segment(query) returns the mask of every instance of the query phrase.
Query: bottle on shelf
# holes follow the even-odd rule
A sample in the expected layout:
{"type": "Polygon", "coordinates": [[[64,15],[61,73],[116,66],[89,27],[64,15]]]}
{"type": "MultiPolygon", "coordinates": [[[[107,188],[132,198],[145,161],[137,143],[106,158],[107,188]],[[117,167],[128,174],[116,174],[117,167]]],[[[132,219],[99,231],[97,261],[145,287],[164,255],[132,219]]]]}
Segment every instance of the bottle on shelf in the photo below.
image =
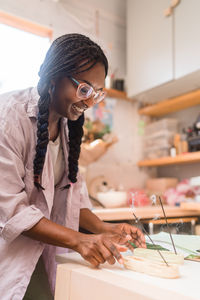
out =
{"type": "Polygon", "coordinates": [[[182,130],[181,139],[181,153],[187,153],[188,151],[188,147],[187,134],[185,130],[185,129],[182,130]]]}
{"type": "Polygon", "coordinates": [[[175,134],[174,137],[174,146],[176,150],[176,155],[182,154],[181,153],[181,138],[180,134],[175,134]]]}
{"type": "Polygon", "coordinates": [[[175,157],[177,153],[176,154],[176,149],[174,145],[170,148],[170,155],[171,157],[175,157]]]}

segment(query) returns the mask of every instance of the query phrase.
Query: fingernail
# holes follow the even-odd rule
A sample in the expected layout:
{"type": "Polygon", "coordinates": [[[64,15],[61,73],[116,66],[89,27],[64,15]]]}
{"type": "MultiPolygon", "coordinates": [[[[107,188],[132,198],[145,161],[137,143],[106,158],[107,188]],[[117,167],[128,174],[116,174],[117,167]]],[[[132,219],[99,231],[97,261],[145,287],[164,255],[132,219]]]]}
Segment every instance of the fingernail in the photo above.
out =
{"type": "Polygon", "coordinates": [[[123,264],[123,259],[121,258],[118,260],[120,264],[123,264]]]}
{"type": "Polygon", "coordinates": [[[133,238],[129,235],[126,235],[126,237],[129,241],[130,240],[133,238]]]}

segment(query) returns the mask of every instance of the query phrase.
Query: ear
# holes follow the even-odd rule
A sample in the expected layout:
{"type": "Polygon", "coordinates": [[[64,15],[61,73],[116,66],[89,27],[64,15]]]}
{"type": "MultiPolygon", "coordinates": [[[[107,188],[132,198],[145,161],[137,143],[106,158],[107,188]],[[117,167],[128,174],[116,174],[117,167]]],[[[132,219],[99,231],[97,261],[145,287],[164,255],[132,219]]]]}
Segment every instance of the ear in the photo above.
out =
{"type": "Polygon", "coordinates": [[[51,97],[52,100],[53,95],[55,92],[55,81],[53,80],[51,80],[49,89],[49,93],[51,97]]]}
{"type": "Polygon", "coordinates": [[[55,84],[52,84],[51,87],[51,95],[53,96],[55,92],[55,84]]]}
{"type": "Polygon", "coordinates": [[[50,82],[51,85],[55,85],[56,83],[56,81],[52,79],[50,82]]]}

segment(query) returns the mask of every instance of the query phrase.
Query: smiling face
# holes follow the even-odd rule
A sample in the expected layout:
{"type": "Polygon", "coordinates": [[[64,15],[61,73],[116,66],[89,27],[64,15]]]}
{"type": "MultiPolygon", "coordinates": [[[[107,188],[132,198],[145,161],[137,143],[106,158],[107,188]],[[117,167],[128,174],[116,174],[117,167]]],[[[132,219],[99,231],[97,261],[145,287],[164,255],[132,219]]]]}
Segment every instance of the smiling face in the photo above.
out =
{"type": "MultiPolygon", "coordinates": [[[[77,120],[84,111],[95,104],[92,97],[88,99],[81,99],[77,97],[76,93],[77,89],[77,85],[68,78],[65,77],[59,80],[58,80],[55,86],[55,90],[52,96],[52,101],[50,107],[50,111],[57,115],[59,117],[65,117],[73,121],[77,120]]],[[[75,79],[81,83],[85,82],[89,84],[93,87],[96,92],[104,88],[105,74],[105,68],[102,63],[98,63],[90,69],[86,71],[76,75],[72,75],[75,79]]]]}

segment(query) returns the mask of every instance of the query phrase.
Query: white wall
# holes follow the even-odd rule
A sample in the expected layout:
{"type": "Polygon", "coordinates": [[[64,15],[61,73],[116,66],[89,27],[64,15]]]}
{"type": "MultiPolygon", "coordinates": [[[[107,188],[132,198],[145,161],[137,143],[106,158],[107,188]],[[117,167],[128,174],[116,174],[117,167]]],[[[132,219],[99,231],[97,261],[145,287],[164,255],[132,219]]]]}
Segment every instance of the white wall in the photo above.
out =
{"type": "MultiPolygon", "coordinates": [[[[76,32],[85,34],[96,40],[103,48],[107,55],[110,65],[110,72],[116,71],[116,76],[124,78],[126,73],[125,67],[126,41],[126,0],[68,0],[34,0],[30,1],[24,0],[0,0],[0,9],[12,14],[19,16],[49,27],[53,28],[54,34],[54,38],[65,33],[76,32]],[[95,19],[96,11],[99,11],[99,21],[95,19]]],[[[109,149],[107,153],[98,161],[89,166],[88,171],[88,179],[90,180],[95,176],[103,174],[110,178],[115,186],[122,184],[125,188],[136,187],[142,187],[147,176],[147,172],[138,169],[136,164],[141,155],[141,148],[137,131],[138,118],[137,111],[137,105],[119,100],[117,100],[114,112],[114,130],[120,141],[109,149]]]]}
{"type": "Polygon", "coordinates": [[[125,18],[126,4],[126,0],[100,0],[102,1],[94,0],[34,0],[30,1],[24,0],[0,0],[0,10],[1,10],[46,26],[53,28],[54,33],[53,37],[55,38],[66,33],[77,32],[85,34],[100,43],[107,55],[111,66],[110,71],[118,70],[116,75],[123,78],[125,75],[125,64],[126,42],[126,23],[125,18]],[[96,14],[97,10],[99,14],[99,20],[96,19],[96,14]]]}
{"type": "Polygon", "coordinates": [[[133,187],[139,188],[143,187],[147,177],[150,175],[155,176],[156,172],[156,169],[138,169],[137,164],[138,160],[142,159],[142,140],[138,133],[138,125],[139,119],[137,103],[132,103],[126,102],[122,100],[116,100],[116,104],[114,108],[113,115],[114,115],[113,120],[113,132],[117,134],[119,142],[111,147],[105,155],[101,157],[98,161],[88,166],[87,175],[87,179],[89,183],[94,176],[105,175],[108,179],[110,183],[117,187],[121,185],[126,189],[133,187]]]}

